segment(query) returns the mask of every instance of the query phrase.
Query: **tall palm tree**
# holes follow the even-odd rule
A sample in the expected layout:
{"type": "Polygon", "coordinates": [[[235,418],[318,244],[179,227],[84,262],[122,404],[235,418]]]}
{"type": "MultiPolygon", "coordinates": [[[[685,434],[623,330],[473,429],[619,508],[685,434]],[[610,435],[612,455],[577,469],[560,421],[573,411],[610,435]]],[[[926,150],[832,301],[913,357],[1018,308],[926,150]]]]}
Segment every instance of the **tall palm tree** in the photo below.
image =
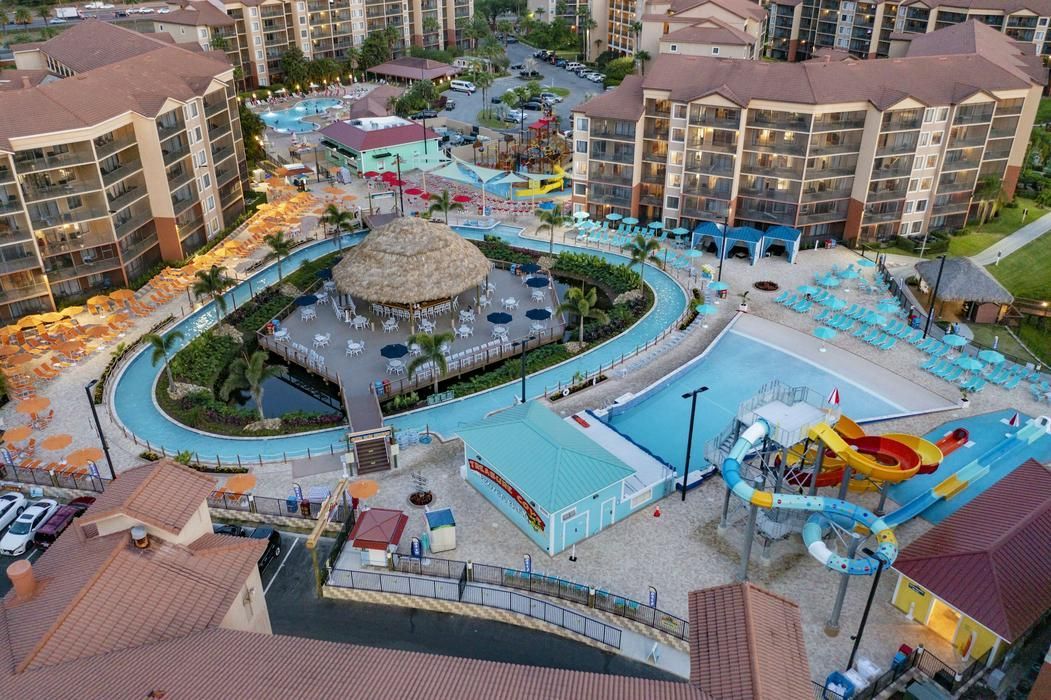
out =
{"type": "Polygon", "coordinates": [[[254,400],[261,421],[265,418],[263,406],[264,383],[267,379],[286,376],[287,371],[284,366],[267,364],[268,354],[265,350],[257,350],[251,356],[236,359],[230,366],[229,373],[220,390],[220,396],[224,401],[228,401],[231,394],[235,391],[243,389],[248,390],[254,400]]]}
{"type": "Polygon", "coordinates": [[[32,14],[25,8],[18,8],[15,13],[14,18],[14,23],[21,25],[26,26],[32,23],[32,14]]]}
{"type": "Polygon", "coordinates": [[[641,76],[644,76],[644,66],[647,61],[651,60],[652,56],[647,51],[641,50],[635,53],[635,60],[638,62],[641,76]]]}
{"type": "Polygon", "coordinates": [[[433,364],[434,392],[438,392],[440,377],[447,372],[447,362],[442,348],[443,344],[451,343],[455,337],[449,332],[430,334],[423,332],[417,332],[409,337],[408,342],[419,346],[421,354],[413,359],[407,369],[410,376],[421,366],[429,362],[433,364]]]}
{"type": "Polygon", "coordinates": [[[660,245],[655,239],[646,237],[642,235],[636,235],[632,241],[623,247],[631,254],[631,266],[638,264],[640,267],[640,290],[644,284],[643,280],[645,263],[650,262],[656,263],[660,261],[656,256],[656,252],[660,250],[660,245]]]}
{"type": "Polygon", "coordinates": [[[571,313],[579,318],[579,342],[584,343],[584,328],[586,319],[592,319],[601,324],[608,323],[609,319],[605,312],[595,307],[597,300],[597,293],[594,287],[585,292],[583,288],[571,287],[567,292],[562,303],[558,307],[558,311],[571,313]]]}
{"type": "Polygon", "coordinates": [[[491,105],[488,99],[488,90],[493,84],[495,79],[492,73],[487,70],[478,70],[473,73],[471,80],[479,89],[482,94],[482,99],[485,106],[483,109],[491,116],[491,105]]]}
{"type": "Polygon", "coordinates": [[[443,189],[440,195],[432,195],[430,205],[428,211],[432,215],[436,212],[443,212],[445,223],[448,224],[450,212],[456,210],[463,210],[463,204],[453,201],[448,190],[443,189]]]}
{"type": "Polygon", "coordinates": [[[349,230],[355,220],[354,216],[348,211],[341,209],[336,204],[329,204],[324,211],[321,218],[323,225],[334,227],[337,243],[337,248],[341,250],[341,233],[344,229],[349,230]]]}
{"type": "Polygon", "coordinates": [[[45,27],[49,26],[50,14],[50,8],[47,4],[40,6],[37,10],[37,14],[40,18],[44,20],[45,27]]]}
{"type": "Polygon", "coordinates": [[[565,218],[560,209],[557,207],[549,210],[545,209],[538,209],[534,212],[541,223],[538,230],[546,228],[550,231],[549,244],[549,253],[553,253],[554,230],[565,222],[565,218]]]}
{"type": "Polygon", "coordinates": [[[282,265],[282,259],[290,254],[294,244],[292,240],[288,239],[283,231],[279,231],[273,234],[270,234],[264,237],[264,242],[276,256],[280,282],[283,278],[282,265]]]}
{"type": "Polygon", "coordinates": [[[154,366],[159,362],[163,361],[168,382],[169,390],[174,386],[174,381],[170,366],[170,354],[176,345],[185,335],[180,331],[173,331],[164,336],[156,334],[148,334],[142,337],[152,347],[151,362],[154,366]]]}
{"type": "Polygon", "coordinates": [[[2,27],[3,33],[6,37],[7,33],[7,26],[10,22],[10,17],[4,10],[0,9],[0,27],[2,27]]]}
{"type": "Polygon", "coordinates": [[[635,40],[634,48],[638,51],[640,47],[640,38],[643,27],[643,22],[636,20],[629,24],[629,30],[634,34],[635,40]]]}
{"type": "Polygon", "coordinates": [[[196,273],[196,281],[191,288],[195,298],[211,297],[215,302],[220,320],[227,312],[227,303],[222,294],[233,285],[234,281],[227,277],[224,270],[217,265],[213,265],[209,270],[201,270],[196,273]]]}

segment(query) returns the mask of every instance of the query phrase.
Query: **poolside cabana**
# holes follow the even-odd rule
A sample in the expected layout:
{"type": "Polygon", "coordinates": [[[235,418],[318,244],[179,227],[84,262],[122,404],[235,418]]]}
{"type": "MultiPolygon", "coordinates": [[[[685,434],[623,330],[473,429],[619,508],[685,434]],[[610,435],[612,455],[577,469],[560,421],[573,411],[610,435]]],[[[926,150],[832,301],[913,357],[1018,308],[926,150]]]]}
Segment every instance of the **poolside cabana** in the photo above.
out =
{"type": "Polygon", "coordinates": [[[946,303],[959,306],[952,310],[958,318],[976,323],[997,323],[1003,318],[1015,297],[985,270],[966,257],[946,258],[940,282],[938,277],[941,260],[924,261],[916,264],[915,270],[927,289],[932,290],[937,285],[938,316],[944,315],[946,303]]]}
{"type": "Polygon", "coordinates": [[[778,245],[784,246],[785,255],[789,263],[793,263],[800,249],[801,233],[798,229],[783,225],[770,228],[763,232],[763,238],[760,253],[760,257],[766,256],[771,247],[778,245]]]}
{"type": "Polygon", "coordinates": [[[694,240],[702,246],[708,241],[714,246],[717,259],[724,259],[738,244],[747,247],[751,265],[755,264],[759,256],[760,245],[763,239],[763,232],[748,226],[727,228],[723,225],[705,221],[694,230],[694,240]]]}
{"type": "Polygon", "coordinates": [[[421,80],[428,80],[439,82],[453,78],[460,70],[452,65],[429,59],[403,56],[369,69],[365,72],[388,79],[403,81],[409,83],[421,80]]]}

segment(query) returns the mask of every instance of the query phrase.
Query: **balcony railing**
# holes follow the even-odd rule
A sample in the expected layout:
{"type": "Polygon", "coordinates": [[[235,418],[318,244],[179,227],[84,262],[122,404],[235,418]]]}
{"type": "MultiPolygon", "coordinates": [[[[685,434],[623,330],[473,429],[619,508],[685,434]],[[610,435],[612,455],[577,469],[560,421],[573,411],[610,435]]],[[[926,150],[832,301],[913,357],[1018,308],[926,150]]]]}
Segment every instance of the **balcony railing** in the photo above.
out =
{"type": "Polygon", "coordinates": [[[158,241],[156,237],[147,237],[142,240],[121,249],[121,256],[126,264],[147,250],[157,245],[158,241]]]}
{"type": "Polygon", "coordinates": [[[214,103],[205,103],[205,114],[206,118],[212,117],[221,112],[225,111],[228,107],[228,103],[224,95],[221,99],[217,99],[214,103]]]}
{"type": "Polygon", "coordinates": [[[949,202],[932,206],[931,211],[931,216],[943,216],[955,214],[964,213],[969,209],[969,201],[962,201],[960,202],[949,202]]]}
{"type": "Polygon", "coordinates": [[[897,221],[901,217],[902,211],[900,210],[886,211],[877,211],[875,212],[866,210],[864,214],[865,223],[871,223],[897,221]]]}
{"type": "Polygon", "coordinates": [[[591,138],[600,138],[634,142],[635,140],[635,134],[634,129],[627,133],[613,129],[600,128],[596,128],[595,122],[592,122],[591,128],[589,133],[591,138]]]}
{"type": "Polygon", "coordinates": [[[189,155],[190,151],[188,144],[184,143],[177,146],[172,147],[168,149],[162,149],[163,157],[163,161],[166,165],[170,165],[183,158],[189,155]]]}
{"type": "Polygon", "coordinates": [[[22,206],[17,198],[11,198],[0,202],[0,215],[3,215],[21,212],[22,210],[22,206]]]}
{"type": "Polygon", "coordinates": [[[148,194],[146,188],[137,186],[129,188],[117,196],[111,199],[107,196],[109,203],[110,210],[117,212],[148,194]]]}
{"type": "Polygon", "coordinates": [[[127,177],[132,174],[141,170],[141,161],[136,160],[123,163],[112,169],[102,173],[102,179],[104,184],[108,187],[127,177]]]}
{"type": "Polygon", "coordinates": [[[860,148],[860,143],[841,143],[837,144],[827,143],[822,144],[812,143],[809,150],[809,155],[811,156],[844,154],[849,153],[857,153],[860,148]]]}
{"type": "Polygon", "coordinates": [[[45,236],[42,242],[42,254],[47,257],[114,243],[114,236],[107,232],[92,232],[68,239],[64,241],[58,240],[51,240],[45,236]]]}
{"type": "Polygon", "coordinates": [[[152,214],[148,211],[138,213],[134,214],[130,217],[119,222],[115,219],[114,224],[118,240],[134,231],[152,219],[152,214]]]}
{"type": "Polygon", "coordinates": [[[95,207],[83,206],[72,211],[56,213],[52,213],[45,217],[39,218],[32,218],[32,223],[35,229],[44,229],[66,224],[77,223],[99,218],[108,217],[108,210],[96,208],[95,207]]]}
{"type": "Polygon", "coordinates": [[[180,171],[169,175],[168,179],[169,191],[175,191],[195,178],[193,172],[188,168],[182,167],[180,171]]]}
{"type": "Polygon", "coordinates": [[[6,165],[0,165],[0,184],[14,182],[15,179],[13,171],[6,165]]]}
{"type": "Polygon", "coordinates": [[[623,197],[607,194],[598,194],[588,193],[588,201],[593,203],[624,207],[630,207],[631,202],[630,197],[623,197]]]}
{"type": "Polygon", "coordinates": [[[989,137],[991,139],[1012,137],[1016,134],[1017,126],[1015,125],[1009,128],[994,128],[990,130],[989,137]]]}
{"type": "Polygon", "coordinates": [[[980,159],[976,158],[963,158],[954,160],[945,159],[942,170],[946,172],[971,169],[979,167],[980,159]]]}
{"type": "Polygon", "coordinates": [[[16,169],[22,173],[26,173],[90,163],[96,158],[90,150],[83,150],[38,157],[26,157],[15,155],[15,161],[16,169]]]}
{"type": "Polygon", "coordinates": [[[35,268],[39,268],[39,261],[36,255],[31,254],[15,258],[4,259],[0,260],[0,273],[13,273],[35,268]]]}
{"type": "Polygon", "coordinates": [[[687,141],[687,148],[694,150],[701,150],[728,153],[736,153],[737,149],[737,142],[716,142],[710,139],[706,140],[702,139],[695,139],[687,141]]]}
{"type": "Polygon", "coordinates": [[[845,208],[841,210],[835,210],[824,212],[818,212],[803,214],[799,214],[797,218],[797,225],[806,225],[830,222],[844,220],[847,218],[847,211],[845,208]]]}
{"type": "Polygon", "coordinates": [[[216,180],[217,186],[221,186],[225,184],[235,177],[237,177],[239,173],[239,168],[233,166],[222,168],[216,168],[216,180]]]}
{"type": "Polygon", "coordinates": [[[175,216],[177,216],[199,201],[196,197],[176,197],[172,196],[172,203],[175,216]]]}
{"type": "Polygon", "coordinates": [[[903,142],[890,142],[877,146],[876,155],[880,156],[897,155],[909,153],[913,153],[917,146],[916,141],[907,141],[903,142]]]}
{"type": "Polygon", "coordinates": [[[875,191],[869,191],[867,195],[867,201],[872,202],[876,202],[887,201],[906,198],[907,190],[903,188],[901,189],[883,189],[875,191]]]}
{"type": "Polygon", "coordinates": [[[918,115],[911,118],[900,118],[884,119],[881,130],[885,132],[910,130],[919,129],[922,122],[922,117],[918,115]]]}
{"type": "Polygon", "coordinates": [[[48,285],[43,281],[28,285],[14,288],[4,288],[0,289],[0,303],[10,303],[47,294],[49,290],[48,285]]]}
{"type": "Polygon", "coordinates": [[[97,158],[100,160],[133,145],[137,143],[135,135],[111,139],[101,143],[96,141],[95,146],[97,158]]]}
{"type": "Polygon", "coordinates": [[[815,166],[807,168],[805,177],[807,180],[826,179],[837,177],[851,176],[855,174],[856,166],[847,166],[824,167],[815,166]]]}
{"type": "Polygon", "coordinates": [[[212,150],[212,155],[213,163],[217,165],[233,154],[234,150],[232,146],[228,146],[221,148],[212,150]]]}
{"type": "Polygon", "coordinates": [[[96,179],[90,180],[79,180],[62,184],[39,187],[31,187],[23,185],[23,194],[26,201],[30,202],[89,192],[101,189],[101,183],[96,179]]]}
{"type": "Polygon", "coordinates": [[[745,140],[744,149],[749,151],[771,153],[781,155],[796,155],[801,156],[806,153],[806,145],[805,140],[801,143],[790,143],[782,141],[770,141],[765,143],[757,140],[745,140]]]}
{"type": "Polygon", "coordinates": [[[643,170],[640,177],[642,183],[662,185],[666,182],[666,171],[661,170],[654,172],[643,170]]]}
{"type": "Polygon", "coordinates": [[[181,120],[171,124],[163,124],[158,122],[157,129],[160,140],[164,140],[185,130],[185,123],[181,120]]]}
{"type": "Polygon", "coordinates": [[[778,167],[768,166],[757,163],[745,163],[742,167],[742,173],[769,176],[781,178],[796,179],[802,179],[803,165],[796,167],[778,167]]]}
{"type": "Polygon", "coordinates": [[[798,191],[788,190],[782,190],[766,188],[755,188],[741,186],[738,191],[739,196],[794,203],[798,201],[799,197],[798,191]]]}
{"type": "Polygon", "coordinates": [[[955,125],[970,124],[985,123],[991,121],[992,117],[992,110],[983,110],[979,111],[961,111],[956,114],[953,123],[955,125]]]}
{"type": "Polygon", "coordinates": [[[804,190],[802,194],[802,200],[804,203],[826,201],[849,198],[852,191],[849,187],[840,189],[810,190],[804,190]]]}
{"type": "Polygon", "coordinates": [[[120,261],[115,257],[88,263],[70,263],[59,265],[45,269],[51,282],[65,281],[88,275],[95,275],[121,269],[120,261]]]}
{"type": "Polygon", "coordinates": [[[711,116],[703,116],[689,121],[690,126],[702,126],[732,130],[737,130],[740,126],[740,118],[727,118],[711,116]]]}
{"type": "Polygon", "coordinates": [[[809,117],[774,117],[763,114],[753,112],[748,115],[747,126],[752,127],[757,127],[791,131],[809,131],[810,121],[809,117]]]}
{"type": "Polygon", "coordinates": [[[630,165],[634,162],[634,154],[614,151],[598,150],[593,149],[590,155],[590,159],[630,165]]]}
{"type": "Polygon", "coordinates": [[[912,169],[912,163],[911,162],[892,165],[874,167],[872,173],[872,179],[885,179],[904,176],[910,174],[912,169]]]}

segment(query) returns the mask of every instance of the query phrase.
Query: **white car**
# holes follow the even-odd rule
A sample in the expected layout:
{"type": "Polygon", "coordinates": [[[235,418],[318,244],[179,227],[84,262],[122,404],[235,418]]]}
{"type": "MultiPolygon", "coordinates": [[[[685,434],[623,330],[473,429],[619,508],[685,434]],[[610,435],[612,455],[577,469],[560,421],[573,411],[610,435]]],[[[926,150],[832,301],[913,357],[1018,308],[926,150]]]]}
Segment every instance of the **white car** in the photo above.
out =
{"type": "Polygon", "coordinates": [[[152,14],[156,11],[152,8],[148,7],[144,8],[139,9],[139,14],[152,14]]]}
{"type": "Polygon", "coordinates": [[[604,82],[605,78],[603,74],[596,73],[588,77],[589,80],[596,83],[600,83],[604,82]]]}
{"type": "Polygon", "coordinates": [[[548,92],[542,92],[539,96],[542,101],[550,105],[553,104],[560,103],[564,100],[562,97],[554,93],[548,92]]]}
{"type": "Polygon", "coordinates": [[[64,24],[65,22],[66,21],[62,18],[58,17],[54,17],[49,20],[50,25],[51,24],[64,24]]]}
{"type": "Polygon", "coordinates": [[[158,15],[159,14],[167,14],[171,12],[171,10],[170,9],[165,7],[166,8],[161,8],[157,10],[158,15]]]}
{"type": "Polygon", "coordinates": [[[25,510],[27,503],[27,499],[21,493],[9,492],[0,496],[0,530],[11,524],[25,510]]]}
{"type": "Polygon", "coordinates": [[[7,533],[0,540],[0,555],[7,556],[18,556],[24,553],[37,531],[54,513],[58,507],[57,501],[49,499],[41,499],[25,510],[8,529],[7,533]]]}

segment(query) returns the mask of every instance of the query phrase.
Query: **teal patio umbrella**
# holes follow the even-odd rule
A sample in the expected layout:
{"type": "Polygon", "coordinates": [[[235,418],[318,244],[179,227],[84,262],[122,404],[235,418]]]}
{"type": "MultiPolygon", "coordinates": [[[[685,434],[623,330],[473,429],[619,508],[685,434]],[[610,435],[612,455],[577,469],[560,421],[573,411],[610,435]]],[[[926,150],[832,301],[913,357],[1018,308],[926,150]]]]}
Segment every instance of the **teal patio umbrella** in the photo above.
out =
{"type": "Polygon", "coordinates": [[[605,218],[608,221],[616,222],[622,219],[623,217],[621,214],[613,212],[606,215],[605,218]]]}
{"type": "MultiPolygon", "coordinates": [[[[706,317],[717,313],[718,309],[716,306],[708,304],[700,304],[694,307],[698,314],[706,317]]],[[[706,321],[702,322],[702,327],[707,328],[708,325],[706,321]]]]}
{"type": "Polygon", "coordinates": [[[982,369],[984,366],[982,362],[976,358],[964,355],[956,360],[956,365],[968,371],[974,372],[982,369]]]}
{"type": "Polygon", "coordinates": [[[969,340],[959,335],[952,334],[948,334],[941,339],[941,342],[952,347],[961,347],[967,344],[969,340]]]}
{"type": "Polygon", "coordinates": [[[627,217],[622,220],[622,223],[633,226],[639,223],[638,219],[634,217],[627,217]]]}
{"type": "Polygon", "coordinates": [[[866,258],[860,258],[856,263],[859,267],[870,268],[875,267],[875,262],[872,261],[866,258]]]}
{"type": "MultiPolygon", "coordinates": [[[[819,326],[813,330],[813,335],[823,341],[830,340],[837,336],[837,331],[831,328],[823,326],[819,326]]],[[[822,345],[819,349],[821,353],[827,351],[822,342],[822,345]]]]}
{"type": "Polygon", "coordinates": [[[995,350],[987,349],[988,350],[983,350],[978,353],[978,358],[983,361],[992,365],[997,365],[1004,362],[1005,358],[1002,354],[995,350]]]}

